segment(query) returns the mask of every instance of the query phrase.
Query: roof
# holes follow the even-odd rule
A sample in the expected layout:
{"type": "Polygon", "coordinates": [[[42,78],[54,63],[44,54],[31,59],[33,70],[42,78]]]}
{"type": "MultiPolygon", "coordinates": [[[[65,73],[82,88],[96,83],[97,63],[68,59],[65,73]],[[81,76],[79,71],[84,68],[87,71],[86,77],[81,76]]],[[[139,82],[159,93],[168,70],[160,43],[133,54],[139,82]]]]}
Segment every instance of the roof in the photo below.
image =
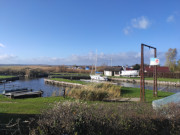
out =
{"type": "Polygon", "coordinates": [[[105,71],[121,71],[122,69],[122,67],[109,67],[105,68],[105,71]]]}
{"type": "MultiPolygon", "coordinates": [[[[170,72],[169,67],[166,67],[162,66],[164,67],[157,66],[157,72],[167,72],[165,73],[170,72]]],[[[152,66],[146,66],[144,69],[145,72],[153,72],[154,67],[152,66]]]]}

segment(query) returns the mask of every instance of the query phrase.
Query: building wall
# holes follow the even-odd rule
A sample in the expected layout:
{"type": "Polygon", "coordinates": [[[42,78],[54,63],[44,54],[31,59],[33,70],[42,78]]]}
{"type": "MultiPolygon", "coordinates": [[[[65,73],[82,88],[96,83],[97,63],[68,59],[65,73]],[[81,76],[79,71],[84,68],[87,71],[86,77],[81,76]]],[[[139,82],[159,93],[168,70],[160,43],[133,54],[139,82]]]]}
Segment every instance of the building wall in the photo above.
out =
{"type": "Polygon", "coordinates": [[[104,71],[104,75],[107,76],[113,76],[113,72],[111,71],[104,71]]]}

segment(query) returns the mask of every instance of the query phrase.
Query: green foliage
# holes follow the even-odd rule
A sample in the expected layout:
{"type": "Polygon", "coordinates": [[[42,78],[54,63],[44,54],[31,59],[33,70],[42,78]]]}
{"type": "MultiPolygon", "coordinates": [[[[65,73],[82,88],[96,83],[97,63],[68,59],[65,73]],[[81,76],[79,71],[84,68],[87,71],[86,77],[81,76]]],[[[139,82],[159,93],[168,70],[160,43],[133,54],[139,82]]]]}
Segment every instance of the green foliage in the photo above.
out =
{"type": "Polygon", "coordinates": [[[150,104],[134,103],[135,104],[130,103],[114,104],[96,104],[90,105],[83,103],[73,102],[75,103],[67,102],[62,103],[60,102],[50,110],[44,112],[41,116],[38,122],[38,126],[33,128],[35,129],[31,131],[37,135],[43,132],[43,135],[61,135],[66,134],[71,135],[75,134],[82,135],[116,135],[123,134],[121,135],[134,134],[142,135],[163,134],[180,134],[180,108],[178,107],[170,109],[172,113],[169,113],[169,110],[161,110],[157,111],[153,110],[150,104]],[[167,118],[169,114],[174,117],[167,118]]]}
{"type": "Polygon", "coordinates": [[[166,61],[165,65],[169,67],[171,71],[175,71],[176,63],[177,50],[178,49],[174,48],[175,49],[169,48],[168,52],[166,52],[166,61]]]}
{"type": "Polygon", "coordinates": [[[140,65],[139,64],[135,64],[133,67],[133,70],[139,70],[140,69],[140,65]]]}

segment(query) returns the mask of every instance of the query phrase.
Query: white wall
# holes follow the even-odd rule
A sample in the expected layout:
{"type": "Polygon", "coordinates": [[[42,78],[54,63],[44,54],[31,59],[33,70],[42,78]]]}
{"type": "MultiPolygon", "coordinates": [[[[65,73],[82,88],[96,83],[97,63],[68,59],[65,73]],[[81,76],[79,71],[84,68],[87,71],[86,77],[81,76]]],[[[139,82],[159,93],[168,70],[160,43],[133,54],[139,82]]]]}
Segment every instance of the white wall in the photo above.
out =
{"type": "Polygon", "coordinates": [[[107,76],[112,76],[112,71],[104,71],[104,75],[107,76]]]}

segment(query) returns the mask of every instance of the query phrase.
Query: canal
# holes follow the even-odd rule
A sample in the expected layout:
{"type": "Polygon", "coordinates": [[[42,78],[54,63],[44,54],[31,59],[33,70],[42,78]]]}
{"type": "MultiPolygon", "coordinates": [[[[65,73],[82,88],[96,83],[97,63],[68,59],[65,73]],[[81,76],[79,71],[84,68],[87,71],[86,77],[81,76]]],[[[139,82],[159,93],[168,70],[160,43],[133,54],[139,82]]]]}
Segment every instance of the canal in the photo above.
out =
{"type": "MultiPolygon", "coordinates": [[[[53,85],[47,84],[44,83],[44,78],[38,78],[36,79],[30,79],[18,80],[10,82],[5,83],[5,86],[4,84],[0,84],[0,92],[1,94],[5,87],[5,89],[25,88],[32,89],[33,89],[33,91],[43,90],[43,97],[56,96],[63,95],[63,90],[64,88],[60,86],[53,85]]],[[[180,92],[180,87],[168,86],[160,86],[159,84],[158,89],[158,90],[170,92],[174,92],[175,93],[180,92]]],[[[140,84],[138,83],[128,83],[126,82],[112,81],[115,82],[119,85],[126,87],[132,87],[139,88],[140,86],[140,84]]],[[[153,89],[153,85],[151,84],[146,84],[145,87],[145,89],[149,89],[151,90],[153,89]]]]}

